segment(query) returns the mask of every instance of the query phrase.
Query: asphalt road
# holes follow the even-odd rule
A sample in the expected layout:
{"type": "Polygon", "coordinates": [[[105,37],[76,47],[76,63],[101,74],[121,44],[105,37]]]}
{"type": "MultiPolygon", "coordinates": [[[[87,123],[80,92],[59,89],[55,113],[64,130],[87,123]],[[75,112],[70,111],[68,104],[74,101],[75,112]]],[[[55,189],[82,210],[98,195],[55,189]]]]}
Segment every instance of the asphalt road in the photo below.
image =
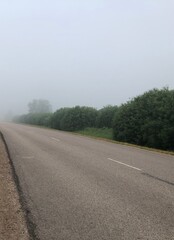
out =
{"type": "Polygon", "coordinates": [[[139,240],[174,240],[174,157],[172,156],[140,149],[88,138],[64,132],[14,124],[1,123],[0,128],[7,142],[14,165],[19,179],[27,205],[31,212],[33,222],[36,224],[36,231],[40,240],[139,240]]]}

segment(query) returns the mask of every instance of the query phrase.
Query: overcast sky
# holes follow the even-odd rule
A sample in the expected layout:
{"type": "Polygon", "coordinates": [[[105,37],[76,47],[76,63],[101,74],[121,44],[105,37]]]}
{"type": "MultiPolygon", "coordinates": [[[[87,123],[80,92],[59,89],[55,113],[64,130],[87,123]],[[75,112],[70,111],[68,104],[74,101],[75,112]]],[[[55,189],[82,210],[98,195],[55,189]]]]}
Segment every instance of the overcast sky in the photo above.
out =
{"type": "Polygon", "coordinates": [[[160,88],[167,86],[172,90],[174,86],[174,0],[63,0],[0,0],[0,112],[5,113],[11,110],[15,113],[22,113],[27,112],[27,103],[33,99],[48,99],[52,105],[54,109],[78,105],[85,105],[100,108],[109,104],[118,106],[133,97],[153,88],[160,88]]]}

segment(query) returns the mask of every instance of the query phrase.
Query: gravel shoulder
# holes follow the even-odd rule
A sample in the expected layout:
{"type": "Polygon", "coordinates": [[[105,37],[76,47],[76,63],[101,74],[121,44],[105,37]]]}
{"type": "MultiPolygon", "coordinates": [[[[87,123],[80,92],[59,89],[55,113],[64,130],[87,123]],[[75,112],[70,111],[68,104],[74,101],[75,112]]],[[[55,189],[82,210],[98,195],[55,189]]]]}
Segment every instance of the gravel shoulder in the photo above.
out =
{"type": "Polygon", "coordinates": [[[19,196],[13,177],[11,165],[6,150],[6,148],[2,139],[0,135],[0,239],[3,240],[29,240],[30,238],[28,232],[26,223],[23,211],[19,200],[19,196]]]}

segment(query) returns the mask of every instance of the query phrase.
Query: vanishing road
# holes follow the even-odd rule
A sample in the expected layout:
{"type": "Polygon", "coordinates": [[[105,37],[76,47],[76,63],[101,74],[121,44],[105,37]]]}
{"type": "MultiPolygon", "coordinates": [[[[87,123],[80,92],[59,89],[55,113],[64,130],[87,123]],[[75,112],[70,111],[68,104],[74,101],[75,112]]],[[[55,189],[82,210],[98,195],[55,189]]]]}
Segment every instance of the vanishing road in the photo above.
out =
{"type": "Polygon", "coordinates": [[[19,179],[28,210],[30,219],[36,227],[35,232],[40,240],[174,240],[174,156],[149,151],[127,146],[89,138],[65,132],[15,124],[1,123],[0,130],[3,134],[7,143],[14,166],[19,179]]]}

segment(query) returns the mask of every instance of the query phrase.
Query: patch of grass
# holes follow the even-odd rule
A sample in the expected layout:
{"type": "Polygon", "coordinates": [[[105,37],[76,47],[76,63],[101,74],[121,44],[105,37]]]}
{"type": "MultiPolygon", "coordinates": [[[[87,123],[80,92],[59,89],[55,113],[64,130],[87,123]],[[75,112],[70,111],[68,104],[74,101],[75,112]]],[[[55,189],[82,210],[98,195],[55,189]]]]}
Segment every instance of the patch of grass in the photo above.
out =
{"type": "Polygon", "coordinates": [[[81,134],[84,135],[91,136],[99,138],[112,139],[113,139],[113,133],[112,129],[108,128],[85,128],[84,130],[76,131],[76,132],[81,134]]]}
{"type": "Polygon", "coordinates": [[[89,136],[100,139],[107,139],[104,141],[106,141],[117,144],[125,145],[125,146],[138,148],[144,150],[150,151],[158,153],[172,155],[174,156],[174,152],[162,150],[153,148],[149,148],[144,146],[136,145],[124,142],[120,142],[115,140],[113,140],[113,131],[112,129],[104,128],[84,128],[86,129],[74,132],[82,135],[89,136]]]}

